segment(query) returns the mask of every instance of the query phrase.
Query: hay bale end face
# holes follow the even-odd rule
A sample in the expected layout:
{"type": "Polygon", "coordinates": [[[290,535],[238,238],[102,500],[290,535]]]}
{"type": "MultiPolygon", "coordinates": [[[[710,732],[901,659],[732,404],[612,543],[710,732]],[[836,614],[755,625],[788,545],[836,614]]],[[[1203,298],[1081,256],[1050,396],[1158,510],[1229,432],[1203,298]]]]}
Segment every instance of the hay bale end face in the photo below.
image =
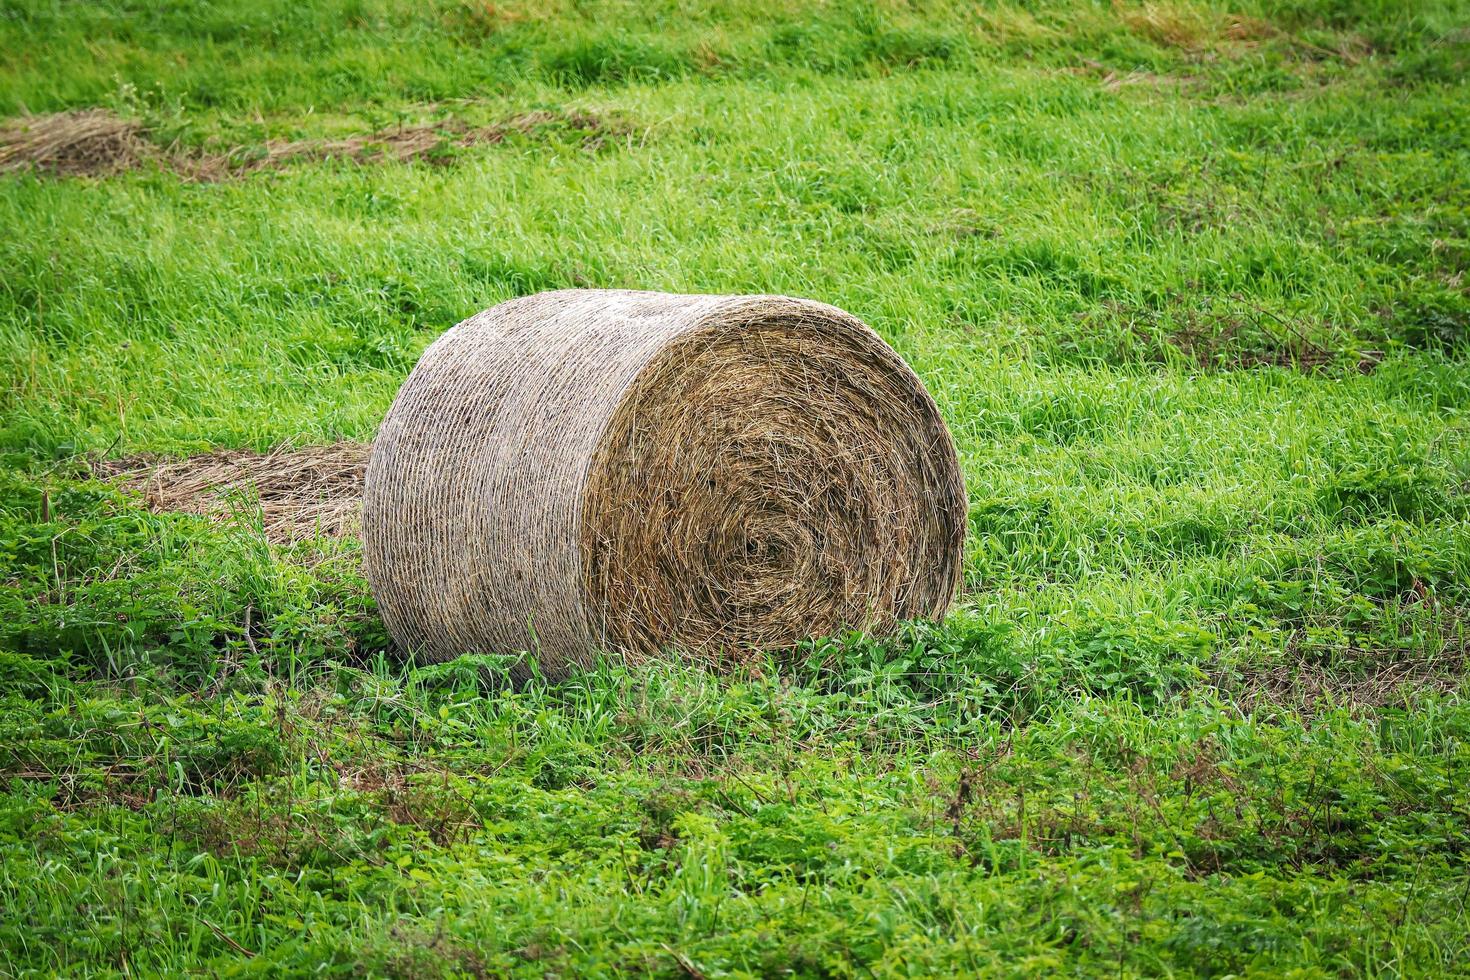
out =
{"type": "Polygon", "coordinates": [[[362,516],[366,569],[387,627],[400,645],[422,661],[444,660],[466,652],[533,652],[548,677],[589,662],[600,648],[643,654],[666,649],[710,657],[785,646],[852,627],[884,632],[903,619],[940,617],[952,601],[960,579],[966,503],[955,447],[932,398],[898,355],[861,321],[832,306],[788,297],[680,295],[614,290],[565,290],[511,300],[456,325],[430,346],[406,380],[378,433],[366,473],[362,516]]]}

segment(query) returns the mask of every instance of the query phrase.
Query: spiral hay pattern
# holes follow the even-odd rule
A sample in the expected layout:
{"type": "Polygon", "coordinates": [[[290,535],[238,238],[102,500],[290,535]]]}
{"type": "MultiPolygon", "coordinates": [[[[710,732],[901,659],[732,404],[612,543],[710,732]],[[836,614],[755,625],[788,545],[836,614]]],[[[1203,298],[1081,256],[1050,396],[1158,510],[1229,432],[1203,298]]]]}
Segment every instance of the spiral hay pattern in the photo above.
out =
{"type": "Polygon", "coordinates": [[[855,627],[881,632],[903,619],[941,616],[959,587],[966,502],[954,444],[932,399],[900,357],[861,321],[829,305],[779,296],[699,296],[611,290],[565,290],[511,300],[456,325],[429,348],[404,384],[377,435],[366,476],[362,519],[366,569],[387,626],[399,644],[421,660],[436,661],[473,651],[533,651],[546,675],[559,676],[605,648],[638,655],[668,648],[711,657],[792,645],[807,637],[855,627]]]}

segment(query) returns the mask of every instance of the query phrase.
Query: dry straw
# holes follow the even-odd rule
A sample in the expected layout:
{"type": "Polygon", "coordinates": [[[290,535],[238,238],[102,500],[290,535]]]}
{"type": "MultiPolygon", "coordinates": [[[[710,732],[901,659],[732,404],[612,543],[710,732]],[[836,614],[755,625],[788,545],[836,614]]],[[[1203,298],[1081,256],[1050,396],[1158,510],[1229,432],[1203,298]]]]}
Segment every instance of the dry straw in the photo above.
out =
{"type": "Polygon", "coordinates": [[[102,176],[156,164],[190,180],[213,181],[310,160],[340,160],[360,163],[421,161],[445,163],[453,150],[503,142],[511,137],[544,138],[557,134],[579,137],[582,148],[594,151],[614,141],[642,139],[623,119],[580,111],[532,110],[489,125],[471,126],[460,120],[450,119],[337,138],[273,139],[256,146],[201,149],[159,145],[142,120],[119,117],[104,109],[89,109],[44,115],[23,116],[0,122],[0,172],[30,170],[64,176],[102,176]]]}
{"type": "Polygon", "coordinates": [[[289,543],[319,536],[348,537],[357,533],[362,478],[370,446],[348,442],[296,449],[282,446],[265,453],[236,450],[219,450],[202,455],[172,460],[147,455],[93,463],[92,473],[100,477],[119,477],[125,487],[140,492],[148,508],[155,511],[177,511],[207,516],[223,522],[236,518],[240,502],[258,503],[265,536],[274,543],[289,543]]]}
{"type": "Polygon", "coordinates": [[[365,478],[362,518],[366,569],[386,624],[399,644],[423,660],[442,660],[468,651],[534,651],[543,672],[556,677],[606,648],[635,654],[670,649],[711,657],[793,645],[803,638],[856,627],[883,632],[902,619],[941,616],[954,598],[960,574],[966,500],[954,445],[933,400],[901,358],[861,321],[832,306],[788,297],[680,295],[613,290],[565,290],[511,300],[456,325],[427,350],[400,391],[378,434],[365,478]]]}
{"type": "Polygon", "coordinates": [[[33,168],[64,175],[103,175],[138,167],[157,156],[157,148],[146,138],[143,125],[137,120],[121,118],[101,108],[38,116],[27,116],[0,123],[0,172],[33,168]]]}

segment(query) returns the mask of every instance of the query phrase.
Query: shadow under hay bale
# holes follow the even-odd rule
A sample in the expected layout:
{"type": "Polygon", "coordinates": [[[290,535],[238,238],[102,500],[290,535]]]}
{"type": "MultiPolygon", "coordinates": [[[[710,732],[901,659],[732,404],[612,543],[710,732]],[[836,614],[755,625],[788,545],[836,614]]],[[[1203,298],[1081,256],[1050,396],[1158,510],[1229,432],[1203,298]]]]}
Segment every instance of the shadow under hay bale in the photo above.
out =
{"type": "Polygon", "coordinates": [[[804,638],[858,627],[882,633],[904,619],[942,616],[959,586],[966,503],[955,447],[934,402],[902,359],[861,321],[829,305],[778,296],[689,296],[615,290],[565,290],[512,300],[461,323],[429,347],[401,389],[378,434],[366,474],[363,516],[364,561],[386,624],[400,645],[424,661],[442,660],[470,651],[535,651],[542,672],[556,677],[605,648],[643,654],[671,647],[709,657],[793,645],[804,638]]]}

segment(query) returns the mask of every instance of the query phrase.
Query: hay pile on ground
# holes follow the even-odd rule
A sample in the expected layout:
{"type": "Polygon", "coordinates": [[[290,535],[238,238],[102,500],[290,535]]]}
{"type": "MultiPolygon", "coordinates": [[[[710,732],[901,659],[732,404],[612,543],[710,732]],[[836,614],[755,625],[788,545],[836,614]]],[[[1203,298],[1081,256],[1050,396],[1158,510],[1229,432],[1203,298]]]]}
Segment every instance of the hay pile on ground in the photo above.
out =
{"type": "Polygon", "coordinates": [[[423,162],[446,163],[456,150],[501,143],[514,136],[575,137],[585,150],[598,150],[613,140],[634,138],[634,130],[622,120],[577,110],[523,112],[490,125],[472,126],[455,118],[336,138],[274,139],[255,146],[192,148],[159,145],[142,121],[120,117],[102,108],[43,115],[28,115],[0,123],[0,172],[27,170],[61,176],[104,176],[151,165],[160,166],[190,180],[217,181],[306,161],[337,160],[362,164],[423,162]]]}
{"type": "Polygon", "coordinates": [[[641,654],[669,647],[712,656],[791,646],[803,638],[853,627],[884,631],[901,619],[942,615],[960,581],[966,500],[953,442],[930,395],[898,356],[862,322],[831,306],[785,297],[687,296],[612,290],[565,290],[512,300],[461,323],[430,347],[405,383],[378,434],[366,475],[363,516],[365,566],[386,623],[399,644],[423,660],[441,660],[469,651],[536,651],[542,671],[555,677],[603,648],[641,654]]]}
{"type": "Polygon", "coordinates": [[[431,124],[412,125],[335,139],[271,140],[258,152],[233,151],[219,158],[201,157],[201,175],[218,177],[223,169],[237,173],[269,168],[293,161],[338,159],[363,163],[432,161],[443,151],[502,143],[512,136],[557,130],[578,136],[584,149],[599,149],[608,139],[629,135],[629,130],[616,120],[602,118],[586,112],[555,112],[539,110],[515,115],[497,124],[474,127],[454,119],[431,124]]]}
{"type": "Polygon", "coordinates": [[[357,533],[363,475],[370,446],[346,442],[295,450],[282,447],[265,454],[236,450],[222,450],[179,460],[140,456],[96,463],[92,471],[99,477],[120,477],[126,487],[140,492],[151,510],[193,513],[224,520],[232,518],[242,506],[253,506],[258,499],[265,535],[274,542],[287,543],[319,535],[345,536],[357,533]]]}
{"type": "Polygon", "coordinates": [[[119,117],[104,109],[88,109],[79,111],[22,117],[0,124],[0,171],[33,169],[65,176],[110,174],[139,167],[145,162],[159,158],[159,150],[146,136],[141,121],[119,117]]]}

